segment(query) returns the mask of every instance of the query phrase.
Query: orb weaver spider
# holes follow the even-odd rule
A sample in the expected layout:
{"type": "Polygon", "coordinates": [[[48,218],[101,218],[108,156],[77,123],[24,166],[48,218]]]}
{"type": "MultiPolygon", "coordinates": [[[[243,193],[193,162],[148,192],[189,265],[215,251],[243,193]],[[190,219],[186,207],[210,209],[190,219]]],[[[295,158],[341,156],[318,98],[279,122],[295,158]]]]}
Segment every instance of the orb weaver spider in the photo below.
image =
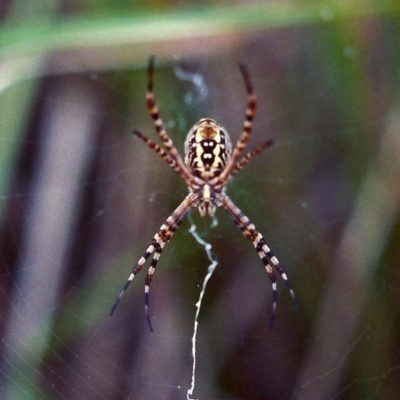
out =
{"type": "Polygon", "coordinates": [[[249,219],[233,202],[225,192],[226,184],[248,164],[251,159],[273,144],[272,140],[268,140],[260,144],[253,150],[242,156],[244,150],[251,135],[252,125],[256,107],[256,98],[248,71],[242,63],[239,67],[246,87],[248,99],[242,133],[233,149],[228,132],[212,118],[202,118],[192,127],[187,136],[184,147],[184,161],[180,156],[172,140],[165,129],[156,104],[153,91],[154,55],[149,59],[146,101],[158,135],[164,147],[158,145],[139,131],[134,129],[133,133],[164,160],[168,165],[180,175],[187,185],[189,193],[162,225],[159,230],[154,236],[151,244],[135,265],[113,306],[111,310],[112,315],[129,285],[152,254],[152,259],[145,280],[145,308],[147,321],[151,331],[153,331],[148,309],[149,303],[149,288],[164,246],[171,238],[188,213],[197,207],[202,217],[209,216],[213,218],[216,208],[220,207],[225,210],[247,239],[252,242],[264,266],[272,284],[273,305],[270,321],[270,327],[275,317],[277,302],[277,287],[275,270],[281,275],[296,305],[297,301],[283,266],[267,245],[263,236],[249,219]]]}

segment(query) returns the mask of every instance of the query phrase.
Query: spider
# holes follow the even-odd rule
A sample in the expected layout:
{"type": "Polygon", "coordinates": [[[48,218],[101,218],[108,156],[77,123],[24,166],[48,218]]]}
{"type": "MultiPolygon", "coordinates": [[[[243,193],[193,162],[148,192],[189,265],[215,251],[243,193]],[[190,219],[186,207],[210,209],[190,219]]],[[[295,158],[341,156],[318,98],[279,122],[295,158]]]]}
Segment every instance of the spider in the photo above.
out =
{"type": "Polygon", "coordinates": [[[145,309],[147,322],[151,332],[153,329],[149,314],[149,288],[164,246],[171,238],[188,213],[197,207],[202,217],[208,216],[213,217],[217,207],[223,208],[242,232],[245,237],[253,244],[264,266],[272,284],[272,292],[273,300],[270,327],[275,319],[277,300],[277,286],[274,268],[283,279],[296,305],[296,297],[282,265],[267,245],[263,236],[253,224],[225,193],[225,188],[228,182],[249,163],[251,159],[273,144],[272,140],[268,140],[260,144],[254,149],[243,156],[242,155],[251,134],[253,119],[256,107],[256,98],[247,68],[242,64],[238,64],[244,81],[247,92],[247,105],[242,133],[233,149],[228,132],[212,118],[203,118],[191,128],[186,138],[184,146],[184,161],[180,156],[172,140],[165,129],[156,104],[153,91],[154,55],[149,60],[147,78],[147,85],[146,102],[158,135],[162,142],[164,148],[154,142],[139,131],[134,129],[133,133],[155,152],[175,171],[180,175],[188,187],[189,193],[180,204],[166,220],[155,235],[150,246],[134,266],[132,271],[110,311],[112,316],[127,288],[149,258],[153,255],[145,280],[145,309]]]}

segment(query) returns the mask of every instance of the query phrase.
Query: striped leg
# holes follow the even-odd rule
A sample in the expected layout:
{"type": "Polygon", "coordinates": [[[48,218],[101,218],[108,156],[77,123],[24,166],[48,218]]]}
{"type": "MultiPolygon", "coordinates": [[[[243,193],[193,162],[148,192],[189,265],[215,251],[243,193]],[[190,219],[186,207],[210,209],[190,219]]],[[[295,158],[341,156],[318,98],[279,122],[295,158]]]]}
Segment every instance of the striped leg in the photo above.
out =
{"type": "Polygon", "coordinates": [[[197,195],[190,193],[186,197],[172,214],[167,219],[153,238],[152,243],[146,251],[135,265],[131,273],[123,287],[112,308],[110,313],[112,316],[122,297],[133,280],[138,272],[139,273],[143,266],[152,254],[154,253],[152,260],[145,279],[145,308],[148,324],[151,331],[153,330],[150,320],[148,308],[149,308],[149,287],[162,251],[165,245],[171,238],[189,211],[198,206],[199,201],[197,195]]]}
{"type": "Polygon", "coordinates": [[[264,150],[269,147],[273,145],[273,141],[271,140],[267,140],[259,145],[253,150],[248,153],[238,162],[237,163],[233,170],[231,174],[232,177],[242,170],[249,162],[252,158],[259,154],[264,150]]]}
{"type": "Polygon", "coordinates": [[[183,177],[183,179],[186,179],[185,175],[181,170],[175,159],[170,156],[166,151],[157,144],[143,134],[139,131],[134,129],[133,134],[135,135],[143,141],[149,148],[155,152],[165,161],[166,161],[169,166],[183,177]]]}
{"type": "Polygon", "coordinates": [[[298,303],[294,292],[282,265],[267,245],[266,245],[265,240],[261,233],[258,232],[255,226],[244,214],[230,199],[226,194],[218,194],[217,197],[221,204],[222,208],[228,213],[247,239],[251,241],[264,265],[272,284],[272,291],[273,301],[272,312],[270,320],[270,325],[271,327],[275,318],[277,303],[277,289],[276,276],[273,268],[280,274],[289,290],[297,309],[298,307],[298,303]]]}
{"type": "Polygon", "coordinates": [[[154,123],[156,130],[158,135],[162,141],[167,151],[172,157],[175,161],[183,176],[188,185],[190,185],[193,179],[182,160],[172,140],[167,133],[164,127],[163,122],[160,116],[159,111],[154,98],[153,87],[154,63],[154,56],[149,58],[148,73],[148,83],[146,97],[147,106],[154,123]]]}
{"type": "Polygon", "coordinates": [[[241,136],[237,142],[230,160],[226,167],[220,176],[220,183],[225,184],[235,167],[243,151],[246,146],[251,134],[253,120],[256,108],[256,98],[254,90],[246,67],[242,64],[240,64],[239,67],[245,83],[248,97],[248,102],[245,115],[245,119],[243,125],[243,130],[241,136]]]}
{"type": "MultiPolygon", "coordinates": [[[[119,295],[114,303],[110,313],[112,316],[122,297],[138,272],[140,271],[147,260],[153,253],[155,251],[155,247],[157,242],[158,232],[153,239],[152,243],[146,251],[135,265],[130,275],[124,285],[119,295]]],[[[150,266],[150,269],[154,270],[155,267],[150,266]]],[[[158,255],[155,259],[158,260],[158,255]]],[[[157,252],[160,253],[160,251],[157,252]]]]}

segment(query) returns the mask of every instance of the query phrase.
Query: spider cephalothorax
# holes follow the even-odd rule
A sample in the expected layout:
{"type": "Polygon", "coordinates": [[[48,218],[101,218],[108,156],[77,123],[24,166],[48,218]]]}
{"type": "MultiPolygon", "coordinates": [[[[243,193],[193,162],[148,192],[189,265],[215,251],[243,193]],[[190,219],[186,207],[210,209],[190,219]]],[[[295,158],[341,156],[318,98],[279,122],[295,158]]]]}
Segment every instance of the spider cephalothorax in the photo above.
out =
{"type": "Polygon", "coordinates": [[[183,161],[164,127],[154,99],[153,88],[154,57],[150,57],[148,69],[148,84],[146,98],[148,107],[158,135],[164,147],[160,146],[137,130],[133,132],[154,151],[158,154],[182,177],[189,189],[189,193],[181,203],[162,225],[154,237],[150,246],[135,265],[112,308],[111,315],[114,312],[122,296],[136,275],[141,269],[150,256],[153,255],[145,280],[145,306],[149,328],[153,331],[148,311],[149,297],[149,287],[163,248],[170,239],[188,213],[194,208],[198,208],[201,216],[213,216],[217,207],[221,207],[227,212],[246,238],[252,242],[265,268],[272,283],[273,306],[270,324],[272,324],[276,312],[277,294],[277,288],[275,270],[279,273],[285,282],[295,302],[296,298],[283,267],[267,245],[262,234],[258,232],[255,226],[232,201],[225,193],[226,184],[235,175],[254,157],[272,144],[272,140],[267,140],[254,149],[243,156],[243,151],[251,134],[252,123],[256,107],[256,97],[246,68],[240,64],[240,69],[246,86],[248,101],[242,133],[233,149],[229,135],[227,131],[210,118],[202,118],[189,132],[184,145],[185,156],[183,161]]]}

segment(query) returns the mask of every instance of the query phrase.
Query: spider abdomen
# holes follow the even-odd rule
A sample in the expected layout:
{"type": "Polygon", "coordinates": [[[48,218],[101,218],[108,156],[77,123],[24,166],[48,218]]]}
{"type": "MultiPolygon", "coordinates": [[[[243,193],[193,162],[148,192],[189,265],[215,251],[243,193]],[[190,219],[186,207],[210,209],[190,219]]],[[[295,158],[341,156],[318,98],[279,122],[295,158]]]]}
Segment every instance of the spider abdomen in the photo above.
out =
{"type": "Polygon", "coordinates": [[[207,181],[221,174],[225,167],[231,155],[231,143],[228,133],[211,118],[203,118],[188,133],[185,143],[185,162],[193,175],[207,181]]]}

